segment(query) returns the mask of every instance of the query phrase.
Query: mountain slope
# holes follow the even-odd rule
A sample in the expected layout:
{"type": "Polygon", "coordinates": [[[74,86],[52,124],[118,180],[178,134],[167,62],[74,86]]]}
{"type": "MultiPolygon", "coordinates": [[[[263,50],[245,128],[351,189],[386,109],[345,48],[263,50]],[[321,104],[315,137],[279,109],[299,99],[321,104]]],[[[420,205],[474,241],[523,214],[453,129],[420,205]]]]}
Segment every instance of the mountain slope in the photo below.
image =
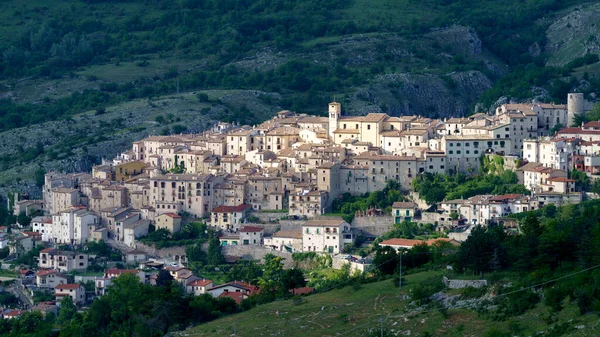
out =
{"type": "MultiPolygon", "coordinates": [[[[564,310],[553,319],[548,319],[548,308],[541,304],[520,316],[512,317],[504,321],[496,321],[471,309],[465,309],[467,305],[452,305],[461,309],[449,309],[447,313],[434,307],[425,307],[411,306],[405,296],[407,289],[433,275],[430,271],[406,276],[409,284],[401,294],[393,285],[391,280],[362,285],[359,289],[348,287],[321,294],[308,296],[302,300],[292,300],[280,301],[259,306],[246,312],[229,316],[172,335],[175,336],[232,336],[235,330],[238,336],[379,336],[382,326],[385,336],[527,336],[535,335],[550,336],[570,335],[568,336],[594,336],[600,332],[595,315],[580,316],[575,306],[567,305],[564,310]]],[[[448,291],[451,295],[457,292],[448,291]]]]}

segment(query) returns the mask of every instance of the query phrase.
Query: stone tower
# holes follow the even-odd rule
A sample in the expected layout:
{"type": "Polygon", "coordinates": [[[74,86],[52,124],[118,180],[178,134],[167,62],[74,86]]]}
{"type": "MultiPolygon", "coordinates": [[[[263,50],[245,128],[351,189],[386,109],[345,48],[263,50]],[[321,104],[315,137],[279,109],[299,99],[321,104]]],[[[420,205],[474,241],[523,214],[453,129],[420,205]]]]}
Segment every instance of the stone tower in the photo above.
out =
{"type": "Polygon", "coordinates": [[[334,133],[333,133],[338,127],[338,120],[340,119],[341,115],[341,104],[337,102],[333,102],[329,103],[329,110],[328,133],[332,140],[334,137],[334,133]]]}
{"type": "Polygon", "coordinates": [[[567,115],[568,123],[567,127],[573,126],[574,120],[575,115],[579,115],[585,113],[585,101],[583,93],[568,93],[567,111],[567,115]]]}

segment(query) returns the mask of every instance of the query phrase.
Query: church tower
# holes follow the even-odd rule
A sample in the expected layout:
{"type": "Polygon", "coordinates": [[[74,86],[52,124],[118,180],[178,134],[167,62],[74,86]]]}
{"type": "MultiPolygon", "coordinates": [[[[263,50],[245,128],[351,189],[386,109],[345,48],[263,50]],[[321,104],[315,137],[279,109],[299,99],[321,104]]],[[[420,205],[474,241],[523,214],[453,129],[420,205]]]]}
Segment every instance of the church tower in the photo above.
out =
{"type": "Polygon", "coordinates": [[[332,140],[334,137],[334,131],[337,130],[338,126],[338,120],[340,119],[341,115],[341,104],[337,102],[333,102],[329,103],[329,110],[328,133],[332,140]]]}
{"type": "Polygon", "coordinates": [[[582,93],[569,93],[568,95],[567,108],[568,106],[567,113],[567,117],[568,121],[566,127],[570,127],[573,126],[575,115],[581,115],[585,113],[584,107],[585,103],[584,94],[582,93]]]}

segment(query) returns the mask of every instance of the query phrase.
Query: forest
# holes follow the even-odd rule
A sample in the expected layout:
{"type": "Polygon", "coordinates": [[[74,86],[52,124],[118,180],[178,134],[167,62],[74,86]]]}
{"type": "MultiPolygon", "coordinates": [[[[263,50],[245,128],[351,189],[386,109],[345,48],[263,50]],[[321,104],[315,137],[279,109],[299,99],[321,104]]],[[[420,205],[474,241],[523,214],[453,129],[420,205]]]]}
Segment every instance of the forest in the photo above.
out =
{"type": "MultiPolygon", "coordinates": [[[[345,92],[368,82],[376,76],[399,71],[395,68],[403,59],[388,52],[379,54],[367,67],[352,67],[347,56],[340,55],[330,64],[320,64],[302,59],[288,59],[271,69],[242,69],[232,64],[265,49],[286,52],[302,51],[308,53],[318,52],[318,46],[304,45],[304,42],[327,38],[333,39],[354,34],[391,33],[417,41],[433,28],[458,24],[474,28],[486,48],[510,67],[511,73],[499,79],[482,64],[468,62],[457,56],[448,61],[448,71],[481,70],[497,84],[479,99],[488,105],[503,95],[523,99],[530,96],[532,85],[548,89],[553,100],[560,102],[577,83],[570,73],[578,66],[599,62],[597,55],[589,54],[561,68],[545,66],[545,53],[533,57],[527,50],[534,44],[544,45],[546,25],[535,21],[571,6],[591,2],[582,0],[504,1],[481,0],[475,4],[466,0],[407,0],[401,3],[401,12],[413,7],[415,15],[411,20],[383,20],[389,14],[383,10],[373,19],[351,16],[358,0],[294,1],[259,0],[199,1],[133,0],[121,1],[63,0],[54,9],[35,5],[29,14],[18,10],[5,15],[8,26],[14,25],[16,33],[0,35],[0,81],[5,80],[8,85],[21,78],[58,78],[74,76],[75,72],[93,65],[116,64],[129,60],[142,68],[147,66],[149,57],[174,57],[184,60],[203,60],[203,67],[183,72],[171,69],[163,74],[126,83],[101,83],[99,87],[59,99],[48,99],[40,104],[16,104],[6,99],[0,99],[0,131],[47,121],[67,118],[79,112],[101,108],[121,101],[202,89],[253,89],[282,93],[283,99],[279,104],[288,109],[319,114],[332,93],[345,92]]],[[[415,46],[412,53],[426,65],[439,60],[415,46]]],[[[584,90],[591,92],[599,85],[597,77],[587,77],[591,85],[584,90]]],[[[244,114],[220,117],[246,122],[244,114]]],[[[1,85],[0,93],[9,87],[1,85]]]]}

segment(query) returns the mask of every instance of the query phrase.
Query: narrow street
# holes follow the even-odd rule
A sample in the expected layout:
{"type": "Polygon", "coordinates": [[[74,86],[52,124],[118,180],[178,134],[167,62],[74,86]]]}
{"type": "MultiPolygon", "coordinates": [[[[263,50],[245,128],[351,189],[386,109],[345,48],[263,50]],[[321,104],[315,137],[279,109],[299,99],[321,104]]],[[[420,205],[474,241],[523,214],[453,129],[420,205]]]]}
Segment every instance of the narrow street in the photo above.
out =
{"type": "Polygon", "coordinates": [[[16,284],[6,289],[12,293],[19,298],[20,303],[24,306],[24,309],[28,309],[33,306],[33,304],[25,294],[23,293],[21,288],[16,284]]]}

